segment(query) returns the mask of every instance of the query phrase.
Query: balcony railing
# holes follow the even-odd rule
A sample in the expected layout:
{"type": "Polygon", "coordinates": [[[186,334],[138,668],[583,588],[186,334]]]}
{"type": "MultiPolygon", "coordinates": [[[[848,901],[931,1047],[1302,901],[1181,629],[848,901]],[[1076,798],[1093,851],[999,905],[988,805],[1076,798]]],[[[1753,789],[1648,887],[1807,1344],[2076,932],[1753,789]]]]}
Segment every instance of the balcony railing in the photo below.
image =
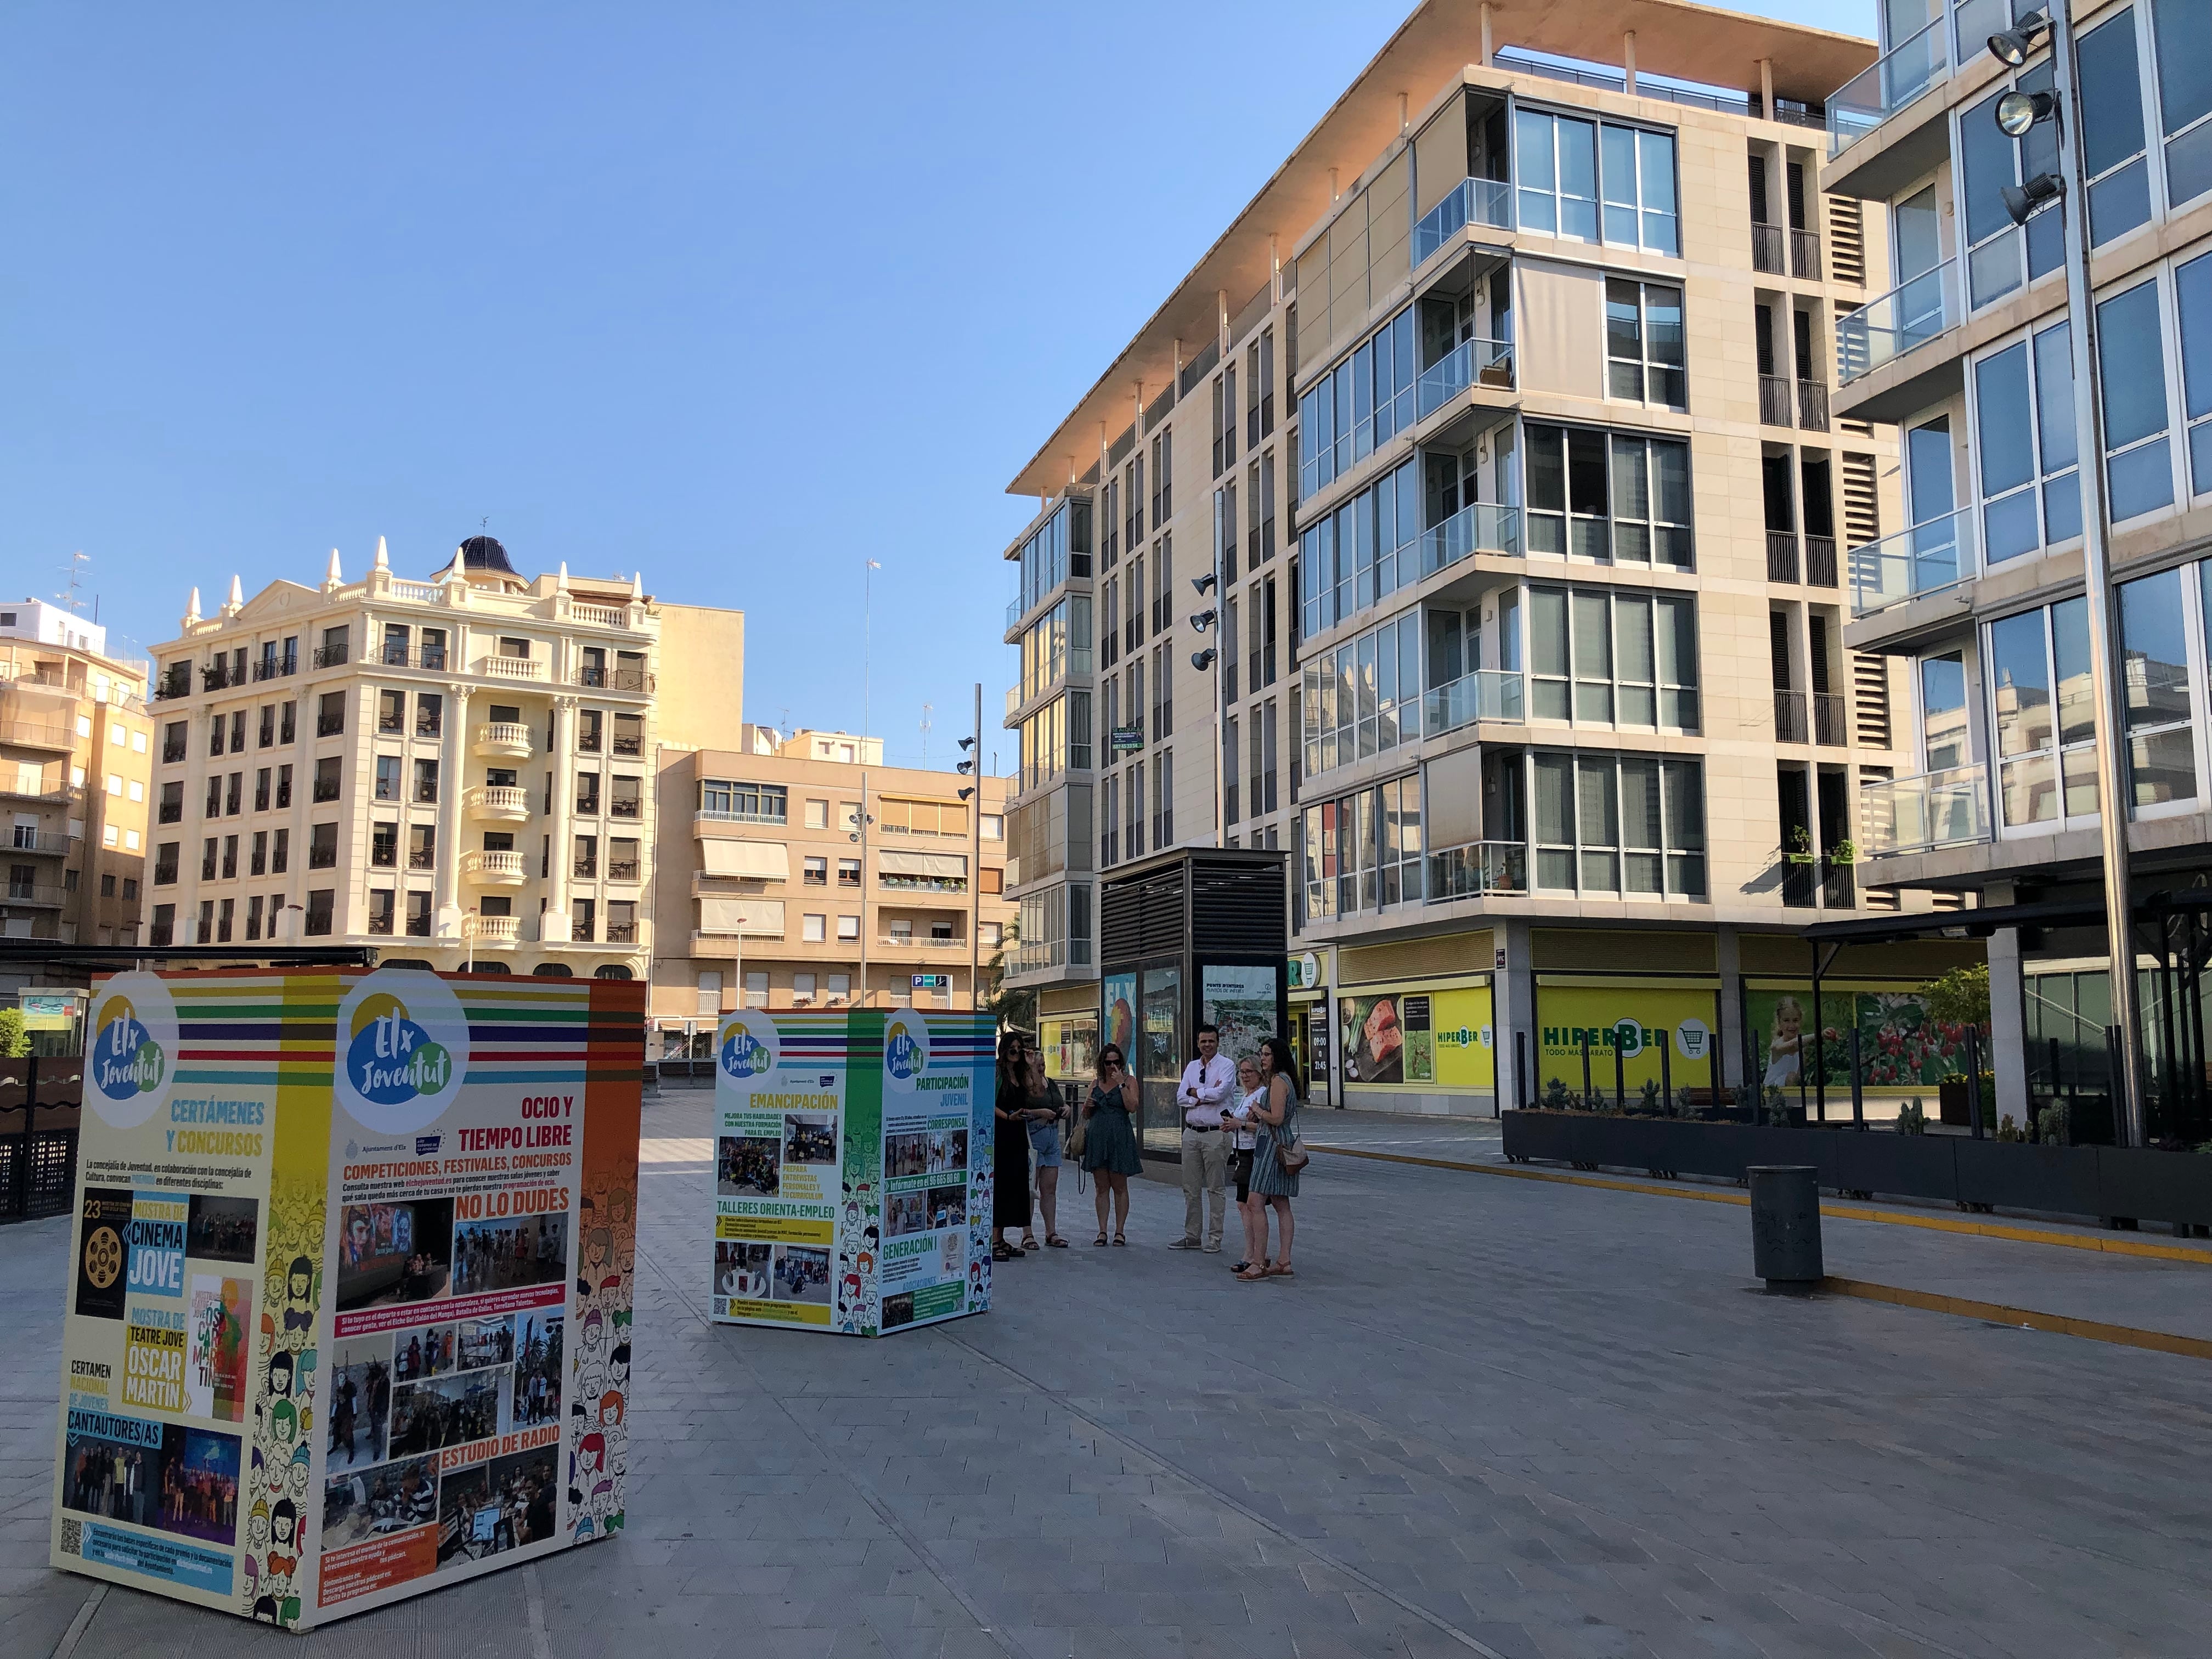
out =
{"type": "Polygon", "coordinates": [[[1863,850],[1870,857],[1893,856],[1950,846],[1985,842],[1992,837],[1985,766],[1978,763],[1899,779],[1865,784],[1862,788],[1863,850]]]}
{"type": "Polygon", "coordinates": [[[1518,671],[1479,670],[1424,693],[1422,731],[1425,737],[1437,737],[1480,720],[1517,723],[1525,720],[1524,676],[1518,671]]]}
{"type": "Polygon", "coordinates": [[[475,672],[483,677],[514,680],[535,681],[545,677],[545,665],[536,659],[489,655],[477,661],[475,672]]]}
{"type": "Polygon", "coordinates": [[[482,944],[512,944],[520,939],[521,919],[512,915],[504,916],[477,915],[466,918],[466,935],[482,944]]]}
{"type": "Polygon", "coordinates": [[[702,808],[695,812],[695,822],[766,823],[781,825],[787,823],[787,811],[750,811],[702,808]]]}
{"type": "Polygon", "coordinates": [[[468,791],[465,803],[472,811],[481,815],[527,817],[530,798],[527,789],[513,786],[483,786],[468,791]]]}
{"type": "Polygon", "coordinates": [[[1789,233],[1792,276],[1801,279],[1820,281],[1822,276],[1820,234],[1811,230],[1792,228],[1789,233]]]}
{"type": "Polygon", "coordinates": [[[1776,225],[1755,222],[1751,227],[1753,270],[1759,273],[1781,275],[1784,270],[1784,240],[1783,227],[1776,225]]]}
{"type": "Polygon", "coordinates": [[[1022,600],[1018,597],[1007,603],[1005,619],[1005,629],[1011,630],[1015,627],[1025,613],[1022,600]]]}
{"type": "Polygon", "coordinates": [[[605,928],[605,942],[610,944],[636,944],[638,937],[638,924],[634,921],[625,922],[609,921],[605,928]]]}
{"type": "Polygon", "coordinates": [[[576,602],[571,604],[568,613],[572,620],[586,624],[612,628],[628,629],[630,625],[629,611],[626,607],[601,605],[576,602]]]}
{"type": "Polygon", "coordinates": [[[1976,514],[1969,507],[1898,532],[1878,542],[1850,550],[1847,556],[1854,616],[1864,616],[1919,595],[1945,590],[1977,574],[1976,514]]]}
{"type": "Polygon", "coordinates": [[[253,680],[259,682],[276,678],[292,676],[297,672],[298,663],[296,654],[280,658],[265,658],[254,664],[253,680]]]}
{"type": "Polygon", "coordinates": [[[1501,229],[1512,229],[1512,191],[1509,181],[1467,178],[1431,209],[1416,226],[1413,234],[1413,264],[1417,269],[1472,222],[1501,229]]]}
{"type": "Polygon", "coordinates": [[[465,856],[464,862],[466,874],[479,881],[499,883],[519,882],[528,878],[523,854],[510,850],[487,849],[471,852],[465,856]]]}
{"type": "Polygon", "coordinates": [[[610,797],[607,813],[611,817],[635,819],[641,817],[641,798],[617,796],[610,797]]]}
{"type": "Polygon", "coordinates": [[[1824,862],[1820,902],[1825,908],[1852,908],[1856,903],[1856,889],[1854,867],[1850,863],[1824,862]]]}
{"type": "Polygon", "coordinates": [[[16,826],[6,850],[16,853],[26,853],[41,855],[66,855],[70,848],[70,838],[65,836],[42,832],[27,826],[16,826]]]}
{"type": "Polygon", "coordinates": [[[1948,78],[1952,70],[1944,18],[1941,17],[1911,36],[1826,100],[1829,155],[1832,159],[1922,94],[1948,78]]]}
{"type": "Polygon", "coordinates": [[[1846,746],[1849,741],[1845,697],[1839,694],[1815,692],[1812,696],[1813,742],[1824,746],[1846,746]]]}
{"type": "Polygon", "coordinates": [[[635,884],[640,879],[640,861],[635,859],[610,859],[607,868],[607,880],[617,883],[635,884]]]}
{"type": "Polygon", "coordinates": [[[1829,428],[1828,387],[1825,381],[1807,379],[1796,382],[1799,427],[1810,430],[1824,431],[1829,428]]]}
{"type": "Polygon", "coordinates": [[[349,659],[349,646],[346,644],[333,644],[319,647],[313,653],[312,662],[314,668],[322,668],[345,665],[349,659]]]}
{"type": "Polygon", "coordinates": [[[1776,688],[1773,692],[1774,724],[1776,740],[1782,743],[1803,744],[1808,740],[1807,717],[1805,693],[1776,688]]]}
{"type": "Polygon", "coordinates": [[[1761,374],[1759,377],[1759,417],[1761,425],[1790,427],[1795,424],[1795,414],[1790,380],[1785,377],[1761,374]]]}
{"type": "Polygon", "coordinates": [[[172,665],[156,685],[154,695],[156,700],[171,699],[190,696],[191,689],[191,669],[190,664],[172,665]]]}
{"type": "Polygon", "coordinates": [[[1791,863],[1783,865],[1782,903],[1788,908],[1814,908],[1817,905],[1820,885],[1818,868],[1814,863],[1791,863]]]}
{"type": "Polygon", "coordinates": [[[1957,260],[1949,258],[1835,321],[1838,382],[1846,385],[1938,337],[1963,318],[1957,260]]]}
{"type": "Polygon", "coordinates": [[[914,948],[948,951],[966,949],[968,942],[964,938],[908,935],[886,936],[878,939],[880,945],[891,948],[914,948]]]}
{"type": "Polygon", "coordinates": [[[64,891],[59,885],[10,880],[6,890],[6,901],[12,904],[45,907],[59,907],[64,903],[64,891]]]}
{"type": "Polygon", "coordinates": [[[1473,387],[1509,392],[1516,386],[1515,350],[1511,341],[1480,338],[1467,339],[1419,374],[1416,388],[1416,419],[1424,419],[1473,387]]]}
{"type": "Polygon", "coordinates": [[[1808,585],[1833,588],[1838,586],[1837,544],[1832,537],[1807,535],[1805,538],[1806,579],[1808,585]]]}
{"type": "Polygon", "coordinates": [[[1426,902],[1433,903],[1472,897],[1525,894],[1528,891],[1527,847],[1524,843],[1485,841],[1440,849],[1431,854],[1427,860],[1426,902]]]}
{"type": "Polygon", "coordinates": [[[1771,582],[1796,584],[1799,580],[1799,551],[1797,538],[1794,532],[1770,529],[1765,532],[1767,578],[1771,582]]]}
{"type": "Polygon", "coordinates": [[[526,756],[532,751],[532,734],[530,726],[524,723],[500,721],[483,723],[477,727],[475,744],[479,753],[526,756]]]}
{"type": "Polygon", "coordinates": [[[1520,517],[1517,508],[1478,501],[1463,507],[1443,522],[1421,532],[1422,575],[1431,574],[1476,552],[1493,552],[1517,557],[1520,554],[1520,517]]]}
{"type": "Polygon", "coordinates": [[[1007,973],[1016,975],[1042,971],[1062,965],[1066,959],[1066,943],[1060,939],[1020,943],[1006,954],[1006,965],[1007,973]]]}
{"type": "Polygon", "coordinates": [[[576,670],[573,677],[573,684],[589,688],[650,693],[655,689],[656,677],[646,670],[621,666],[611,671],[604,668],[587,665],[576,670]]]}

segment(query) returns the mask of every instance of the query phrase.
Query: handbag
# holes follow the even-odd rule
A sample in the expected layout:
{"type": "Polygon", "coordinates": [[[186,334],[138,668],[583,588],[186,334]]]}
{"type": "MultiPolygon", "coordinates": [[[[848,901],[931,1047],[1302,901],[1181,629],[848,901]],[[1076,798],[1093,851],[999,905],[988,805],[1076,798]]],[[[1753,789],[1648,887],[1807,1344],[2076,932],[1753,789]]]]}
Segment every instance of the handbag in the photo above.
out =
{"type": "Polygon", "coordinates": [[[1073,1118],[1073,1123],[1064,1136],[1065,1149],[1067,1156],[1080,1164],[1087,1141],[1088,1119],[1079,1113],[1073,1118]]]}
{"type": "Polygon", "coordinates": [[[1274,1152],[1279,1167],[1284,1174],[1295,1176],[1310,1163],[1310,1156],[1295,1127],[1286,1117],[1285,1121],[1273,1130],[1274,1152]]]}

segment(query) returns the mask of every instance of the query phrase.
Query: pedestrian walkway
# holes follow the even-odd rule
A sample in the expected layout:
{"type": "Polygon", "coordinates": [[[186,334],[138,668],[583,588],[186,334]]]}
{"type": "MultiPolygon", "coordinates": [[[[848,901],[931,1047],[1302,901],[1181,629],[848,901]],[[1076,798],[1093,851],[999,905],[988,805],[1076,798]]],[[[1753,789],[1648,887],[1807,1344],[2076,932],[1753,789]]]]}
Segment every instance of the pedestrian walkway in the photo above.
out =
{"type": "MultiPolygon", "coordinates": [[[[1757,1293],[1741,1208],[1323,1154],[1304,1178],[1295,1280],[1233,1284],[1224,1261],[1162,1249],[1180,1231],[1180,1192],[1135,1182],[1131,1249],[1056,1250],[1000,1267],[992,1314],[876,1342],[704,1325],[708,1097],[675,1091],[647,1109],[629,1531],[531,1571],[508,1571],[304,1638],[308,1651],[383,1656],[397,1645],[502,1659],[774,1656],[775,1659],[1307,1659],[1729,1655],[2201,1656],[2212,1620],[2203,1472],[2212,1445],[2205,1362],[1838,1297],[1798,1300],[1757,1293]]],[[[0,1419],[0,1652],[46,1659],[84,1608],[90,1583],[44,1569],[65,1224],[0,1231],[11,1267],[0,1306],[18,1345],[0,1419]]],[[[2032,1305],[2064,1296],[2179,1320],[2209,1281],[2197,1268],[1869,1224],[1828,1226],[1830,1272],[1996,1287],[2032,1305]]],[[[114,1590],[84,1624],[72,1657],[301,1650],[293,1638],[114,1590]]]]}

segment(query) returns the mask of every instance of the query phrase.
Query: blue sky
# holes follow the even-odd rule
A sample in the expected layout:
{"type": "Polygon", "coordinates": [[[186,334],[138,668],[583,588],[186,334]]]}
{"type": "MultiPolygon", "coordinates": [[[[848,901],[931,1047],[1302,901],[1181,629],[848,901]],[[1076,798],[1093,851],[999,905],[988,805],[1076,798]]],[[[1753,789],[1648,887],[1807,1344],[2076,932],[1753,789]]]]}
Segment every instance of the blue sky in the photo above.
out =
{"type": "MultiPolygon", "coordinates": [[[[859,729],[862,565],[875,558],[871,725],[898,761],[920,756],[922,704],[935,705],[929,757],[943,764],[983,681],[988,747],[1011,753],[994,716],[1015,664],[997,637],[1011,580],[996,555],[1034,507],[1005,483],[1405,14],[1405,0],[1193,5],[1135,0],[1111,9],[1002,6],[9,7],[0,22],[0,592],[52,596],[79,549],[104,623],[145,645],[173,635],[190,586],[216,604],[230,580],[317,580],[334,544],[357,575],[385,535],[401,574],[426,574],[485,519],[524,570],[642,571],[658,595],[748,612],[747,717],[859,729]]],[[[1871,0],[1774,0],[1741,9],[1871,33],[1871,0]]]]}

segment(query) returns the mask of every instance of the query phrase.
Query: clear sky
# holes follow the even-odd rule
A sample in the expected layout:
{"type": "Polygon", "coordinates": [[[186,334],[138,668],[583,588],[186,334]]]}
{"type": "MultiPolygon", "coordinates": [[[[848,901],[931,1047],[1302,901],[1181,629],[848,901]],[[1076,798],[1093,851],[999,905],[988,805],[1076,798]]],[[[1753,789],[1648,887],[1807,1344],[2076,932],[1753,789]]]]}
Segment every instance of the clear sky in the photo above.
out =
{"type": "MultiPolygon", "coordinates": [[[[231,579],[319,580],[333,545],[356,577],[383,534],[401,574],[428,574],[485,520],[523,571],[642,572],[653,593],[748,612],[747,717],[858,730],[862,720],[862,570],[874,558],[871,725],[896,761],[921,754],[922,705],[934,704],[929,758],[947,760],[982,680],[988,749],[1011,757],[995,719],[1016,665],[998,638],[1012,578],[997,556],[1036,504],[1002,493],[1016,470],[1401,19],[1408,0],[1133,0],[1114,6],[663,3],[643,6],[9,5],[0,15],[0,596],[52,596],[81,549],[104,623],[145,646],[173,635],[191,586],[217,605],[231,579]]],[[[1871,34],[1872,0],[1766,0],[1741,9],[1871,34]]]]}

